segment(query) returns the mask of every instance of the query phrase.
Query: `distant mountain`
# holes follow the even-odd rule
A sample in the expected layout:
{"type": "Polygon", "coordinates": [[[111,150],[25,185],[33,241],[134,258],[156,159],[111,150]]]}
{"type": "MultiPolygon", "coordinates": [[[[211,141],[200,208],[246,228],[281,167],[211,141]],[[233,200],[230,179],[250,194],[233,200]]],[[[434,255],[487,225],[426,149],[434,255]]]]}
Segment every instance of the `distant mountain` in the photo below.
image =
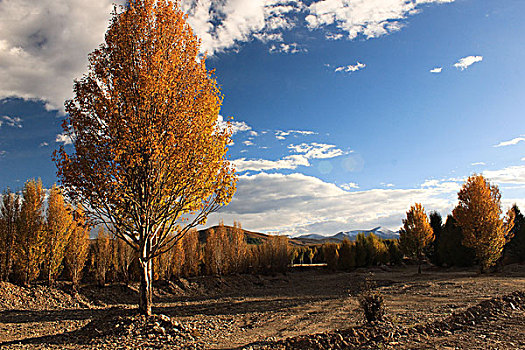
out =
{"type": "MultiPolygon", "coordinates": [[[[262,244],[269,239],[273,239],[271,238],[275,235],[270,235],[258,232],[249,231],[242,229],[245,236],[246,242],[249,244],[262,244]]],[[[209,230],[217,230],[219,226],[218,225],[204,229],[198,230],[199,236],[199,240],[204,243],[209,232],[209,230]]],[[[297,240],[293,238],[289,238],[289,243],[295,246],[303,246],[308,244],[301,240],[297,240]]],[[[235,229],[231,226],[224,225],[227,233],[235,229]]],[[[318,243],[318,240],[311,240],[315,243],[318,243]]]]}
{"type": "Polygon", "coordinates": [[[355,240],[358,234],[363,233],[367,236],[371,233],[373,233],[380,238],[385,239],[395,239],[399,238],[399,233],[390,230],[379,226],[369,230],[356,230],[341,232],[331,236],[327,236],[316,234],[308,234],[293,238],[299,240],[305,240],[330,241],[341,241],[347,238],[351,240],[355,240]]]}

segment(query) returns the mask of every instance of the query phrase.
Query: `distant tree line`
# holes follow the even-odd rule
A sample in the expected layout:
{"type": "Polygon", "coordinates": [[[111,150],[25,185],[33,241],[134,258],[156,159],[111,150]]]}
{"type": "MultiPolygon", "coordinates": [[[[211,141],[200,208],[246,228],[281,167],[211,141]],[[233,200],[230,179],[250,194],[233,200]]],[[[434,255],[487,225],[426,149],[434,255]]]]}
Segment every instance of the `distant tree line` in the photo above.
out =
{"type": "Polygon", "coordinates": [[[297,253],[291,256],[300,256],[301,252],[314,252],[311,261],[316,262],[323,262],[327,264],[327,268],[332,271],[338,270],[345,271],[350,271],[356,268],[383,265],[390,265],[399,264],[402,260],[403,256],[397,239],[382,239],[371,233],[367,235],[364,233],[359,233],[354,242],[346,238],[340,243],[330,242],[321,244],[316,247],[300,248],[296,248],[297,253]]]}
{"type": "Polygon", "coordinates": [[[428,258],[433,264],[440,266],[470,266],[478,264],[482,273],[496,265],[501,267],[504,263],[525,262],[525,220],[516,204],[504,215],[501,206],[501,197],[498,187],[492,184],[481,175],[474,174],[467,179],[458,193],[458,204],[443,224],[441,215],[434,211],[427,217],[421,204],[417,203],[407,213],[407,218],[403,220],[403,227],[400,231],[400,245],[405,255],[417,259],[420,265],[422,259],[428,258]]]}
{"type": "MultiPolygon", "coordinates": [[[[0,280],[27,285],[39,280],[46,281],[51,285],[59,278],[70,280],[74,288],[78,288],[80,281],[102,285],[111,282],[122,282],[126,283],[139,280],[140,268],[136,251],[124,241],[112,235],[102,227],[98,227],[94,238],[90,240],[90,233],[93,229],[86,221],[82,207],[69,204],[65,199],[60,189],[55,184],[48,192],[43,189],[41,180],[28,180],[20,193],[15,193],[8,189],[3,192],[0,207],[0,280]]],[[[265,240],[249,244],[240,223],[234,223],[233,227],[225,226],[222,222],[214,229],[208,229],[201,234],[194,229],[181,236],[175,245],[165,253],[153,259],[153,280],[206,275],[222,275],[238,273],[266,273],[285,272],[288,267],[291,251],[288,238],[284,236],[270,236],[265,240]]]]}

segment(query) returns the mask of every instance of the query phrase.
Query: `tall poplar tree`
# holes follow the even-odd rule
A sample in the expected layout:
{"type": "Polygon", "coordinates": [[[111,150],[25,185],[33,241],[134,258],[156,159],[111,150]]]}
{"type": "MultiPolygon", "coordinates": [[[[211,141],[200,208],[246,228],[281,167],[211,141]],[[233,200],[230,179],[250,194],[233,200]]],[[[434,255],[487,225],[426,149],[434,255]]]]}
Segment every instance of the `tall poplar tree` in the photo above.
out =
{"type": "Polygon", "coordinates": [[[453,216],[462,229],[463,235],[463,244],[467,247],[473,248],[479,261],[481,273],[485,272],[489,268],[494,265],[501,255],[505,244],[510,240],[514,216],[514,212],[510,209],[505,219],[502,214],[501,203],[501,195],[497,186],[491,184],[481,175],[474,174],[468,178],[458,193],[459,203],[453,211],[453,216]]]}
{"type": "Polygon", "coordinates": [[[20,197],[8,189],[2,194],[2,202],[0,208],[0,259],[1,257],[0,266],[0,280],[7,281],[12,271],[15,251],[15,240],[17,232],[17,222],[19,221],[20,209],[20,197]]]}
{"type": "Polygon", "coordinates": [[[168,250],[193,227],[206,221],[207,214],[230,202],[235,190],[235,172],[226,155],[232,128],[221,126],[217,117],[223,99],[212,72],[207,70],[205,57],[199,54],[199,41],[193,33],[177,3],[169,0],[134,0],[114,13],[103,44],[89,56],[89,72],[74,84],[74,99],[65,103],[68,118],[63,126],[66,133],[71,137],[75,152],[69,154],[63,146],[54,155],[59,177],[71,198],[83,203],[91,218],[106,225],[110,232],[127,243],[137,252],[141,268],[141,279],[139,297],[139,312],[146,315],[151,315],[152,259],[168,250]]]}
{"type": "Polygon", "coordinates": [[[86,263],[88,256],[90,244],[89,235],[90,227],[86,222],[82,206],[78,206],[73,214],[73,220],[70,237],[65,253],[64,263],[71,279],[72,285],[74,290],[77,290],[82,276],[82,272],[86,263]]]}
{"type": "Polygon", "coordinates": [[[23,190],[23,195],[16,239],[16,261],[17,269],[24,284],[29,284],[39,276],[41,264],[44,258],[44,217],[43,208],[45,195],[40,178],[38,181],[34,180],[30,180],[26,182],[23,190]]]}
{"type": "Polygon", "coordinates": [[[47,202],[46,221],[44,231],[44,246],[45,250],[44,269],[47,274],[47,278],[50,285],[54,284],[56,277],[60,272],[66,249],[71,234],[72,216],[72,211],[70,206],[66,204],[60,189],[54,184],[51,188],[47,202]]]}

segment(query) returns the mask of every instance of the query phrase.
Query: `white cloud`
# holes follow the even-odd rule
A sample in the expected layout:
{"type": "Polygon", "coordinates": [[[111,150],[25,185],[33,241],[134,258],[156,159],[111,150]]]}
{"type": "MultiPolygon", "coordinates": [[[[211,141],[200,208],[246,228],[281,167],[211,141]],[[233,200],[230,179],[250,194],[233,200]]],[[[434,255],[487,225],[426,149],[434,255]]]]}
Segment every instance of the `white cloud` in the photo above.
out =
{"type": "Polygon", "coordinates": [[[523,157],[522,159],[521,157],[521,161],[525,161],[525,157],[523,157]]]}
{"type": "Polygon", "coordinates": [[[334,145],[318,143],[314,142],[312,143],[302,143],[298,145],[289,145],[288,148],[298,153],[302,153],[308,159],[323,159],[332,158],[346,154],[340,149],[339,149],[334,145]]]}
{"type": "Polygon", "coordinates": [[[442,67],[436,67],[432,69],[429,71],[432,73],[441,73],[442,71],[442,67]]]}
{"type": "Polygon", "coordinates": [[[475,162],[470,164],[473,166],[483,166],[487,164],[484,162],[475,162]]]}
{"type": "Polygon", "coordinates": [[[353,182],[348,182],[350,183],[345,183],[340,185],[341,188],[345,190],[349,191],[353,189],[359,189],[359,185],[358,184],[353,182]]]}
{"type": "Polygon", "coordinates": [[[244,142],[243,140],[243,144],[247,146],[253,146],[254,144],[253,142],[249,140],[245,140],[244,142]]]}
{"type": "Polygon", "coordinates": [[[339,33],[335,34],[331,33],[329,33],[325,35],[325,38],[328,40],[339,40],[343,38],[344,37],[343,34],[339,33]]]}
{"type": "Polygon", "coordinates": [[[292,16],[287,14],[301,12],[302,2],[274,0],[269,1],[261,0],[227,0],[223,1],[205,0],[187,0],[182,3],[183,9],[189,16],[188,21],[198,35],[202,40],[202,51],[207,51],[209,55],[236,46],[238,43],[248,41],[257,34],[259,40],[266,40],[274,35],[272,41],[280,37],[275,31],[292,28],[296,25],[292,16]]]}
{"type": "Polygon", "coordinates": [[[285,169],[295,169],[299,166],[309,166],[310,164],[307,158],[302,155],[290,155],[278,160],[255,159],[249,160],[242,158],[231,161],[238,172],[249,171],[247,170],[258,171],[276,170],[285,169]]]}
{"type": "Polygon", "coordinates": [[[70,136],[65,133],[60,133],[62,134],[58,134],[55,139],[55,142],[59,143],[63,143],[65,145],[69,145],[73,143],[73,142],[70,136]]]}
{"type": "Polygon", "coordinates": [[[521,135],[521,136],[514,138],[508,141],[503,141],[493,146],[496,147],[501,147],[513,145],[517,144],[522,141],[525,141],[525,135],[521,135]]]}
{"type": "Polygon", "coordinates": [[[337,67],[334,71],[337,72],[345,72],[349,73],[353,72],[358,71],[366,67],[366,64],[365,64],[358,62],[354,65],[350,65],[337,67]]]}
{"type": "Polygon", "coordinates": [[[463,71],[473,64],[479,62],[483,61],[483,56],[469,56],[461,58],[457,63],[454,64],[454,68],[455,67],[463,71]]]}
{"type": "Polygon", "coordinates": [[[247,124],[243,121],[237,121],[233,120],[225,121],[224,120],[222,115],[218,115],[217,122],[217,127],[220,129],[224,129],[229,125],[231,129],[233,135],[237,133],[247,131],[251,131],[252,128],[247,124]]]}
{"type": "Polygon", "coordinates": [[[346,0],[320,0],[310,4],[308,8],[309,13],[306,17],[307,26],[312,29],[315,29],[327,26],[334,26],[347,35],[348,39],[353,39],[360,35],[366,38],[371,38],[378,37],[399,30],[403,25],[401,21],[405,20],[409,16],[417,13],[422,5],[432,3],[447,3],[455,1],[453,0],[346,0]]]}
{"type": "Polygon", "coordinates": [[[283,34],[281,33],[255,33],[253,36],[257,39],[265,43],[272,41],[283,41],[283,34]]]}
{"type": "Polygon", "coordinates": [[[525,166],[512,166],[499,170],[495,170],[491,171],[489,170],[483,171],[483,175],[491,181],[502,184],[514,184],[521,185],[525,184],[525,166]]]}
{"type": "Polygon", "coordinates": [[[16,96],[27,99],[41,99],[47,101],[47,109],[61,109],[65,99],[72,97],[73,79],[80,77],[87,67],[87,54],[98,46],[103,40],[114,1],[110,0],[85,1],[81,0],[0,0],[0,77],[0,98],[16,96]]]}
{"type": "Polygon", "coordinates": [[[49,143],[47,142],[43,142],[39,144],[39,147],[45,147],[49,146],[49,143]]]}
{"type": "Polygon", "coordinates": [[[309,51],[305,48],[301,48],[298,43],[292,43],[288,44],[284,43],[280,43],[279,45],[271,45],[269,49],[270,54],[271,53],[277,53],[294,54],[309,51]]]}
{"type": "Polygon", "coordinates": [[[258,171],[288,169],[295,169],[299,166],[311,166],[309,159],[325,159],[332,158],[346,154],[334,145],[315,143],[316,142],[308,144],[306,142],[299,145],[289,145],[288,148],[296,153],[291,155],[286,156],[278,160],[256,159],[250,159],[242,158],[234,160],[232,162],[238,172],[250,171],[258,171]]]}
{"type": "Polygon", "coordinates": [[[277,139],[282,140],[286,139],[286,137],[291,135],[293,134],[294,136],[303,135],[313,135],[317,134],[316,132],[304,130],[287,130],[289,131],[276,130],[275,133],[277,139]]]}
{"type": "Polygon", "coordinates": [[[401,220],[410,206],[417,202],[421,202],[427,211],[436,210],[444,215],[452,209],[456,202],[456,194],[459,187],[457,183],[453,186],[448,182],[437,182],[420,188],[406,189],[380,189],[347,191],[333,184],[325,182],[317,178],[297,173],[287,175],[260,173],[259,174],[240,176],[236,194],[229,205],[210,217],[210,222],[221,218],[228,222],[239,220],[246,229],[266,232],[275,231],[284,234],[319,233],[332,234],[342,230],[359,229],[368,229],[380,225],[397,230],[401,225],[401,220]]]}
{"type": "Polygon", "coordinates": [[[4,116],[0,117],[0,127],[2,127],[4,125],[11,127],[22,128],[22,119],[19,117],[15,117],[4,116]]]}

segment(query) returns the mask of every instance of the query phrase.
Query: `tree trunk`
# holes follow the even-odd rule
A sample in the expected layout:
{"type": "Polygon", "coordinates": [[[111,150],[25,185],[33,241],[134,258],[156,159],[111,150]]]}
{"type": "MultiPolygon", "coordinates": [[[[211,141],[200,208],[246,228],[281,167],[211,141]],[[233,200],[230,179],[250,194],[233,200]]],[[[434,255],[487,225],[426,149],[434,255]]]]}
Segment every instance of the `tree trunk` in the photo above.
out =
{"type": "Polygon", "coordinates": [[[418,265],[418,274],[421,274],[422,273],[421,266],[421,262],[419,262],[418,265]]]}
{"type": "Polygon", "coordinates": [[[152,306],[152,263],[151,259],[145,261],[141,259],[140,260],[141,267],[140,272],[140,278],[139,301],[139,313],[146,316],[151,316],[152,312],[151,308],[152,306]]]}

